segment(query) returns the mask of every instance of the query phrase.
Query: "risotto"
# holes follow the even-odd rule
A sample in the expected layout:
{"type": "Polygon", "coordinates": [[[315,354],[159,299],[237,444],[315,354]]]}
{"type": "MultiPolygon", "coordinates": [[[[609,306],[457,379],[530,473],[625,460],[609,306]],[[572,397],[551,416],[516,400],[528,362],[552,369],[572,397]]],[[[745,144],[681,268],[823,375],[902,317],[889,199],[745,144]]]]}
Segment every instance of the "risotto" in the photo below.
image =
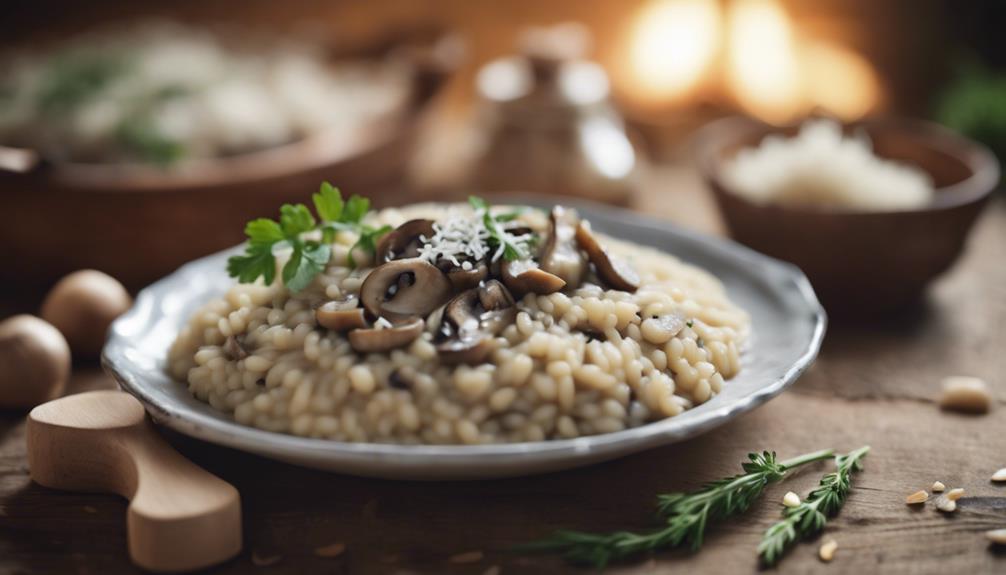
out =
{"type": "MultiPolygon", "coordinates": [[[[475,206],[427,204],[368,213],[359,229],[336,225],[322,240],[317,230],[304,234],[331,249],[317,274],[298,291],[268,273],[265,281],[235,285],[221,298],[208,303],[192,317],[170,349],[168,368],[198,398],[245,424],[272,431],[341,441],[416,444],[468,444],[539,441],[613,432],[675,415],[713,398],[740,369],[739,351],[749,330],[749,316],[729,301],[720,282],[708,273],[662,252],[597,234],[570,209],[507,211],[475,202],[475,206]],[[371,251],[359,239],[368,233],[374,243],[371,251]]],[[[276,268],[296,258],[278,249],[276,268]]]]}

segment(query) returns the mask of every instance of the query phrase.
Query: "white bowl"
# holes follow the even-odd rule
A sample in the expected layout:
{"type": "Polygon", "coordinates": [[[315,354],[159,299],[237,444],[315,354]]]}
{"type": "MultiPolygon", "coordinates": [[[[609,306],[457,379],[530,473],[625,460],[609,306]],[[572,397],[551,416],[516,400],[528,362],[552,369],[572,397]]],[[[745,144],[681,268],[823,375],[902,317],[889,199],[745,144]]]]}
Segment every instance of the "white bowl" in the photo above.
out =
{"type": "MultiPolygon", "coordinates": [[[[224,293],[233,282],[224,271],[226,258],[241,248],[234,248],[192,262],[140,292],[133,308],[113,324],[102,363],[126,391],[139,398],[155,421],[179,432],[209,442],[308,467],[356,475],[398,479],[482,479],[534,474],[596,463],[694,437],[759,406],[791,385],[815,359],[825,332],[826,316],[805,276],[799,269],[731,242],[682,230],[668,223],[612,207],[562,200],[565,205],[572,205],[599,230],[610,235],[661,249],[709,271],[723,281],[732,300],[752,314],[752,336],[742,358],[742,371],[714,399],[674,417],[617,432],[566,440],[469,446],[457,445],[405,445],[340,442],[275,433],[245,426],[190,395],[185,384],[172,379],[165,371],[168,348],[189,317],[201,304],[224,293]]],[[[540,198],[527,203],[545,204],[540,198]]]]}

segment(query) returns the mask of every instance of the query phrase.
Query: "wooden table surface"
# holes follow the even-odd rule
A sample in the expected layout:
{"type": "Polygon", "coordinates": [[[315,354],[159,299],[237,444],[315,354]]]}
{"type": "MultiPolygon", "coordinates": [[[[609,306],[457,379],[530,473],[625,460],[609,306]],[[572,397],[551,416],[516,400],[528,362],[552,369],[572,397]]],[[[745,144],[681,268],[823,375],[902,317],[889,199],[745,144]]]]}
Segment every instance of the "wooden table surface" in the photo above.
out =
{"type": "MultiPolygon", "coordinates": [[[[980,221],[965,258],[931,288],[927,304],[902,317],[855,326],[831,325],[820,359],[794,388],[762,407],[694,440],[593,467],[536,477],[483,482],[397,482],[347,477],[298,468],[172,435],[168,438],[189,457],[235,485],[243,497],[245,549],[239,557],[214,569],[211,573],[547,573],[564,567],[556,558],[510,556],[504,549],[563,527],[600,530],[647,528],[655,493],[692,489],[704,481],[735,473],[748,451],[770,449],[785,457],[825,447],[846,451],[868,443],[873,449],[842,513],[827,525],[826,535],[840,542],[834,562],[825,565],[816,558],[819,541],[801,544],[775,569],[782,573],[1006,573],[1006,551],[989,546],[982,532],[1006,525],[1006,486],[990,483],[989,475],[1006,464],[1006,265],[1006,204],[1000,195],[980,221]],[[941,412],[935,402],[941,376],[967,374],[983,377],[993,386],[998,405],[986,416],[967,416],[941,412]],[[932,508],[908,509],[903,497],[936,481],[968,490],[955,515],[944,515],[932,508]],[[346,552],[335,558],[317,557],[315,547],[344,542],[346,552]]],[[[126,556],[124,501],[113,496],[56,492],[31,483],[25,457],[23,414],[0,414],[0,573],[137,573],[126,556]]],[[[781,484],[769,486],[762,501],[741,518],[711,528],[701,553],[667,552],[609,568],[609,573],[745,573],[758,571],[755,549],[762,532],[778,517],[781,497],[789,489],[805,495],[830,466],[817,463],[781,484]]],[[[654,173],[640,207],[696,228],[719,229],[709,201],[687,171],[667,169],[654,173]]],[[[72,391],[113,385],[101,372],[83,367],[75,374],[72,391]]]]}

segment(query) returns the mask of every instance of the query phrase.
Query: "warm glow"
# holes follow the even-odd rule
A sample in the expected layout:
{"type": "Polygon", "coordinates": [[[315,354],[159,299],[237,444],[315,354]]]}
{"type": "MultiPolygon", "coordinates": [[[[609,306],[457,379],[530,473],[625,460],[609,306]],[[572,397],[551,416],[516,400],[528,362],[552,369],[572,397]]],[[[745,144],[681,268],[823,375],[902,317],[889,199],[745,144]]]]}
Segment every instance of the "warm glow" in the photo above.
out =
{"type": "Polygon", "coordinates": [[[839,46],[824,44],[813,44],[803,51],[804,79],[808,98],[812,106],[820,108],[844,120],[852,120],[863,116],[873,110],[879,102],[881,91],[878,78],[872,67],[862,56],[839,46]]]}
{"type": "Polygon", "coordinates": [[[615,80],[627,88],[632,100],[647,107],[681,106],[689,101],[728,102],[765,121],[783,123],[795,120],[817,109],[844,120],[854,120],[874,111],[884,98],[881,83],[872,65],[859,54],[840,45],[801,35],[779,0],[651,0],[642,6],[628,30],[630,34],[623,53],[629,65],[613,69],[615,80]]]}
{"type": "Polygon", "coordinates": [[[634,83],[641,92],[640,96],[648,99],[669,100],[677,99],[693,90],[709,69],[717,51],[720,40],[720,14],[717,2],[704,0],[657,0],[646,5],[638,16],[631,37],[629,60],[634,83]]]}
{"type": "Polygon", "coordinates": [[[784,121],[792,118],[801,110],[803,101],[799,70],[791,24],[786,14],[776,1],[769,0],[743,0],[733,5],[728,18],[728,61],[727,80],[740,105],[753,114],[770,121],[784,121]]]}

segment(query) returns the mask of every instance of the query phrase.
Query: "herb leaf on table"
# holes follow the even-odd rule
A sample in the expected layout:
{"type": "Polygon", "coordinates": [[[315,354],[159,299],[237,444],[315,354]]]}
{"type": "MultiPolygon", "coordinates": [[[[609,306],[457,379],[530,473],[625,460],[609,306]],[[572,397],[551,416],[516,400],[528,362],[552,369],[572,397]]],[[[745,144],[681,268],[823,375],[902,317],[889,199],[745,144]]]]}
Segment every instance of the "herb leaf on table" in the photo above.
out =
{"type": "Polygon", "coordinates": [[[836,471],[825,475],[816,489],[798,506],[785,509],[783,513],[784,518],[770,527],[765,533],[758,547],[758,554],[765,565],[775,565],[793,543],[817,533],[823,529],[828,518],[836,514],[843,505],[851,488],[851,473],[862,469],[862,460],[870,450],[870,446],[864,446],[848,454],[835,456],[836,471]]]}
{"type": "Polygon", "coordinates": [[[766,485],[781,480],[789,470],[811,462],[833,457],[833,450],[821,450],[780,462],[776,458],[776,454],[767,452],[749,454],[749,461],[742,463],[744,473],[708,483],[698,490],[690,493],[674,493],[658,496],[658,514],[667,522],[663,528],[644,533],[621,531],[604,534],[562,530],[544,540],[523,545],[518,549],[524,551],[561,553],[569,562],[593,565],[601,569],[612,561],[645,552],[687,544],[693,551],[701,548],[706,527],[711,523],[729,516],[743,513],[762,493],[766,485]]]}

